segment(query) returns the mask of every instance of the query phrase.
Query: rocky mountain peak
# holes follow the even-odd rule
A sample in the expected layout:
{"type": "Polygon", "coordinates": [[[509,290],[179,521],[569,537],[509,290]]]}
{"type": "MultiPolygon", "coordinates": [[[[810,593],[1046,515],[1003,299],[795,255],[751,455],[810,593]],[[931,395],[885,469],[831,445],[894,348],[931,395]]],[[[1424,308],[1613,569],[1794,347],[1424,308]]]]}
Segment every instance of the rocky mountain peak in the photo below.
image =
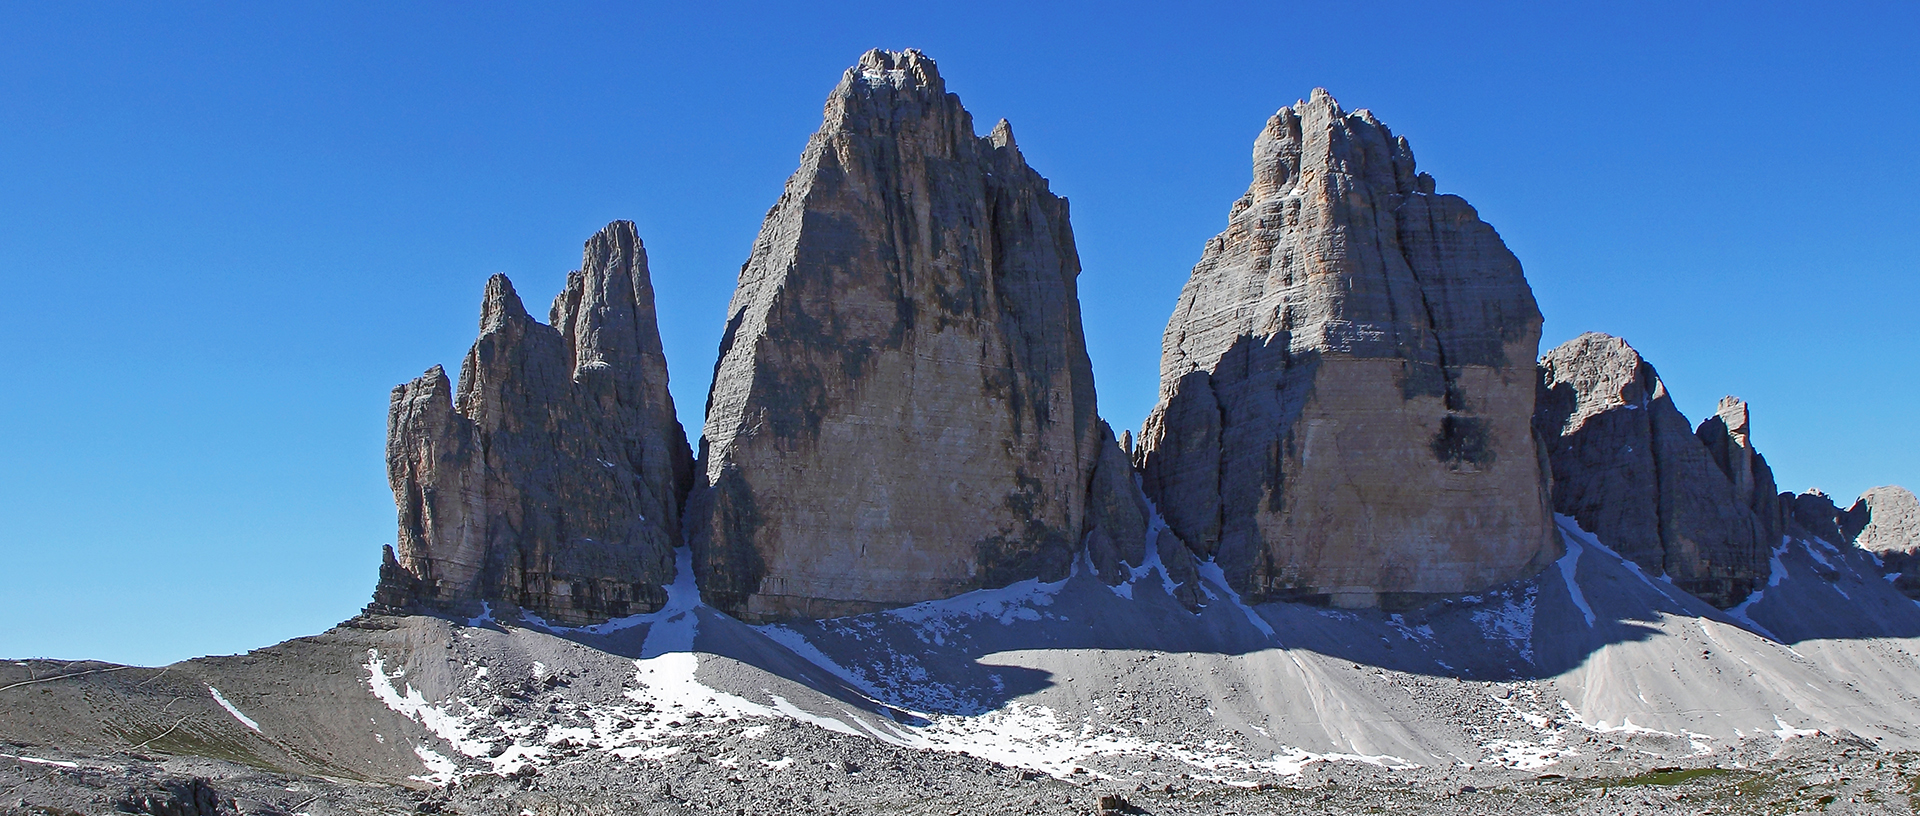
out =
{"type": "Polygon", "coordinates": [[[897,89],[923,88],[934,94],[945,94],[945,87],[934,60],[917,49],[898,51],[872,49],[861,56],[856,65],[847,71],[841,87],[856,79],[868,87],[884,85],[897,89]]]}
{"type": "Polygon", "coordinates": [[[839,615],[939,598],[1034,577],[1062,578],[1090,533],[1113,563],[1143,564],[1145,512],[1131,494],[1131,471],[1097,412],[1079,316],[1076,283],[1080,269],[1066,204],[1022,158],[1004,121],[985,139],[924,54],[874,51],[845,73],[781,198],[770,211],[734,291],[706,417],[701,469],[706,485],[688,505],[695,558],[706,600],[750,621],[839,615]]]}
{"type": "Polygon", "coordinates": [[[1849,508],[1850,536],[1856,545],[1871,552],[1883,555],[1897,553],[1908,555],[1920,554],[1920,500],[1910,491],[1900,486],[1883,486],[1869,489],[1849,508]]]}
{"type": "Polygon", "coordinates": [[[531,319],[507,275],[497,273],[489,277],[485,287],[479,324],[479,328],[482,333],[497,331],[507,322],[531,319]]]}
{"type": "Polygon", "coordinates": [[[393,390],[389,414],[388,470],[399,513],[399,540],[384,560],[374,605],[383,609],[464,609],[480,602],[526,609],[558,623],[585,623],[658,608],[673,577],[671,549],[678,542],[678,513],[692,471],[685,436],[673,414],[643,249],[631,222],[614,222],[587,243],[582,264],[553,306],[551,327],[532,319],[505,274],[490,277],[481,302],[480,336],[462,363],[458,387],[451,387],[441,366],[393,390]]]}
{"type": "Polygon", "coordinates": [[[1366,111],[1348,113],[1324,89],[1274,114],[1254,141],[1250,188],[1230,208],[1227,229],[1207,243],[1162,337],[1161,399],[1140,437],[1146,489],[1177,534],[1203,556],[1216,556],[1239,591],[1252,598],[1299,598],[1348,605],[1404,604],[1435,595],[1475,590],[1531,572],[1560,551],[1551,533],[1545,484],[1530,426],[1533,398],[1529,372],[1542,319],[1517,260],[1463,199],[1439,194],[1417,173],[1410,146],[1366,111]]]}

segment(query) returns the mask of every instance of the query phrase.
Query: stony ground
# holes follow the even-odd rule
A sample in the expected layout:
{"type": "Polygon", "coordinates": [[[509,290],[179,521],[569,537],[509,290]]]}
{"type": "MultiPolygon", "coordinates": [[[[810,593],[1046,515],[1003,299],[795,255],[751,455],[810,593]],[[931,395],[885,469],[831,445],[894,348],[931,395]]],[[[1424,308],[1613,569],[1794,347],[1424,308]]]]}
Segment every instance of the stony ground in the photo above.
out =
{"type": "Polygon", "coordinates": [[[1059,779],[961,755],[904,749],[789,722],[717,724],[669,758],[620,761],[594,755],[511,776],[479,775],[445,788],[416,788],[275,773],[224,761],[138,753],[78,756],[36,746],[0,745],[0,813],[54,816],[124,812],[170,814],[475,814],[481,816],[592,814],[1055,814],[1105,812],[1157,814],[1394,814],[1914,813],[1920,778],[1920,754],[1884,752],[1834,739],[1799,739],[1777,758],[1717,756],[1718,763],[1587,778],[1458,770],[1395,771],[1350,763],[1316,763],[1287,784],[1242,788],[1189,779],[1152,786],[1081,774],[1059,779]]]}
{"type": "Polygon", "coordinates": [[[0,661],[0,813],[307,814],[998,814],[1119,813],[1912,813],[1920,767],[1920,608],[1863,567],[1809,547],[1781,549],[1765,599],[1728,615],[1697,604],[1594,545],[1524,584],[1398,616],[1282,605],[1242,606],[1224,592],[1198,614],[1181,609],[1150,575],[1121,590],[1084,579],[998,590],[851,619],[750,628],[673,587],[667,609],[583,630],[501,617],[366,616],[319,635],[241,654],[153,668],[45,660],[0,661]]]}

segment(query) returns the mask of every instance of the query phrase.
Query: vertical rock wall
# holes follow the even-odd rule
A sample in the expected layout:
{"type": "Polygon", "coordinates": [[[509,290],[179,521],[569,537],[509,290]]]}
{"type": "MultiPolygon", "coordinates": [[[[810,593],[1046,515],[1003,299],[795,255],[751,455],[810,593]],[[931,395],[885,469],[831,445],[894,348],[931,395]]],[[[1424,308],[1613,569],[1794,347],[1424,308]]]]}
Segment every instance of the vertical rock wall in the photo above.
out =
{"type": "Polygon", "coordinates": [[[1125,497],[1089,497],[1090,486],[1110,491],[1130,481],[1109,462],[1116,443],[1096,414],[1091,370],[1082,339],[1076,284],[1080,267],[1065,202],[1027,165],[1005,121],[979,139],[970,118],[924,54],[873,51],[845,73],[781,198],[769,213],[733,295],[708,404],[700,470],[706,485],[689,504],[691,541],[706,601],[748,620],[841,615],[938,598],[1033,577],[1062,578],[1089,534],[1088,519],[1124,527],[1099,532],[1102,549],[1134,558],[1144,547],[1135,509],[1125,497]]]}
{"type": "Polygon", "coordinates": [[[613,223],[588,241],[581,270],[571,273],[546,326],[531,318],[505,275],[488,280],[477,340],[463,362],[457,389],[439,366],[393,391],[389,415],[388,470],[399,513],[398,543],[384,561],[374,606],[394,610],[416,607],[462,608],[479,601],[518,606],[558,623],[579,624],[656,609],[665,601],[662,587],[673,579],[672,547],[679,541],[679,510],[691,477],[691,457],[669,394],[644,250],[630,221],[613,223]]]}
{"type": "Polygon", "coordinates": [[[1518,261],[1464,200],[1435,193],[1432,178],[1417,172],[1410,146],[1366,111],[1349,113],[1318,89],[1309,101],[1276,112],[1254,145],[1254,182],[1230,211],[1228,228],[1207,243],[1163,335],[1160,401],[1142,431],[1139,453],[1147,491],[1177,535],[1202,556],[1216,557],[1235,588],[1250,599],[1298,599],[1357,606],[1410,604],[1438,594],[1472,591],[1531,573],[1557,556],[1543,465],[1530,423],[1534,400],[1533,365],[1542,320],[1518,261]]]}

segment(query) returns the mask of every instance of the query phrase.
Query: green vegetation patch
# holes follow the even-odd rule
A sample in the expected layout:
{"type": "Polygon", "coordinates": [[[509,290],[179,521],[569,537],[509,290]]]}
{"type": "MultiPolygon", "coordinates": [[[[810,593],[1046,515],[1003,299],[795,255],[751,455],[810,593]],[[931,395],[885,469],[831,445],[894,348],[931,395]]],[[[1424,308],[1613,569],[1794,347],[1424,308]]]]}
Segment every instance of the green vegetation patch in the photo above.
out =
{"type": "Polygon", "coordinates": [[[1728,770],[1716,767],[1707,767],[1693,769],[1661,768],[1634,776],[1608,781],[1609,786],[1623,787],[1652,785],[1657,786],[1670,786],[1683,784],[1697,779],[1721,776],[1728,774],[1728,770]]]}

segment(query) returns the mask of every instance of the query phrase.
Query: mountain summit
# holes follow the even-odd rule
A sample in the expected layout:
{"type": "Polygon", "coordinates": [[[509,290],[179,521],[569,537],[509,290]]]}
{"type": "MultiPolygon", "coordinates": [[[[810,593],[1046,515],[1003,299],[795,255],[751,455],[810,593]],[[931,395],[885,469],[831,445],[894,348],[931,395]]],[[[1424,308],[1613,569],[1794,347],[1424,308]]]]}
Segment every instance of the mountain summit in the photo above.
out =
{"type": "Polygon", "coordinates": [[[668,388],[645,252],[632,222],[618,220],[586,243],[581,269],[570,274],[545,326],[530,317],[506,275],[488,280],[477,340],[463,362],[457,390],[438,366],[391,393],[387,463],[399,517],[399,544],[386,553],[374,605],[387,610],[472,607],[480,603],[515,606],[557,622],[579,624],[658,609],[674,573],[671,551],[680,541],[680,508],[690,479],[690,455],[668,388]]]}
{"type": "Polygon", "coordinates": [[[1004,120],[984,139],[925,54],[875,50],[845,72],[780,199],[769,212],[733,294],[708,406],[699,467],[706,483],[688,507],[696,567],[706,601],[748,620],[835,616],[925,601],[1029,578],[1062,579],[1093,529],[1104,546],[1141,564],[1146,520],[1111,432],[1098,416],[1075,288],[1080,265],[1065,201],[1026,163],[1004,120]]]}
{"type": "Polygon", "coordinates": [[[1340,606],[1417,605],[1441,595],[1477,591],[1536,571],[1561,553],[1552,529],[1546,473],[1531,429],[1533,365],[1542,319],[1518,261],[1463,199],[1436,193],[1433,178],[1417,171],[1410,145],[1365,110],[1348,113],[1322,89],[1274,114],[1254,143],[1252,185],[1231,207],[1227,229],[1207,242],[1164,332],[1160,399],[1144,427],[1140,457],[1145,487],[1175,533],[1204,558],[1215,558],[1237,590],[1252,600],[1311,600],[1340,606]]]}

